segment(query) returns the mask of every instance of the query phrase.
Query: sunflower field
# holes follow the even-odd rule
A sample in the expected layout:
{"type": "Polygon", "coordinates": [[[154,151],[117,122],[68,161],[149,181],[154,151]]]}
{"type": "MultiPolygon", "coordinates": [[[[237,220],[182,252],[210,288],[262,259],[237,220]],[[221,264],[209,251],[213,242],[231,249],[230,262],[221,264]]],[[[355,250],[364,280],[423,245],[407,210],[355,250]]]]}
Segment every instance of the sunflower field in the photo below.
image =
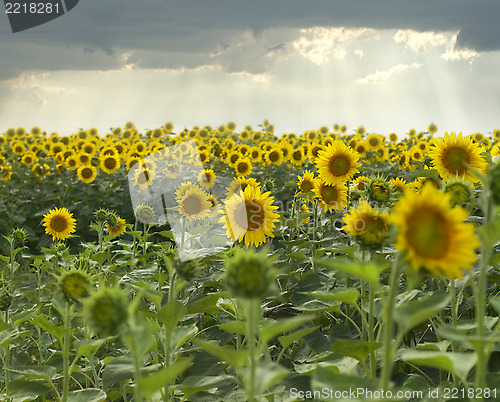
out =
{"type": "Polygon", "coordinates": [[[141,134],[132,121],[101,136],[95,127],[67,136],[44,132],[39,127],[10,129],[0,135],[0,401],[217,401],[390,400],[395,401],[500,400],[500,130],[469,135],[441,133],[433,122],[424,132],[382,135],[338,125],[278,136],[267,119],[255,128],[249,125],[238,131],[235,122],[175,131],[171,122],[141,134]]]}

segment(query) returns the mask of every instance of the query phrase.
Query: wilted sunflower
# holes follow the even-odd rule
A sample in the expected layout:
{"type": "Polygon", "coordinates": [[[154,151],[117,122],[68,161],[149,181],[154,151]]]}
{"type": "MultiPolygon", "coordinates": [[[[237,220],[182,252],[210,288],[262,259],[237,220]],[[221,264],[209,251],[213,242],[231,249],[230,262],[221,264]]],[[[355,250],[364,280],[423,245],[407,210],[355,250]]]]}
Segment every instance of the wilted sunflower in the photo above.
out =
{"type": "Polygon", "coordinates": [[[184,189],[180,195],[176,197],[176,200],[179,205],[178,210],[181,215],[189,220],[200,220],[206,217],[210,214],[212,205],[208,194],[195,184],[190,184],[190,186],[184,189]]]}
{"type": "Polygon", "coordinates": [[[77,171],[77,175],[80,181],[87,184],[92,183],[95,179],[97,175],[97,171],[95,167],[91,165],[88,165],[84,166],[80,166],[77,171]]]}
{"type": "Polygon", "coordinates": [[[464,139],[461,134],[457,135],[453,132],[450,134],[446,133],[444,138],[438,138],[434,140],[434,144],[429,153],[433,161],[433,165],[438,171],[441,177],[445,180],[456,176],[476,182],[478,180],[468,166],[469,165],[483,172],[485,171],[487,164],[480,154],[481,149],[468,138],[464,139]]]}
{"type": "Polygon", "coordinates": [[[101,170],[102,170],[108,174],[112,174],[116,172],[120,167],[121,163],[119,158],[113,155],[109,154],[107,155],[103,155],[100,159],[100,166],[101,170]]]}
{"type": "Polygon", "coordinates": [[[119,235],[125,232],[126,228],[125,223],[126,223],[125,219],[121,218],[122,217],[115,216],[116,219],[108,219],[108,223],[106,225],[106,229],[109,235],[119,235]]]}
{"type": "Polygon", "coordinates": [[[324,151],[319,152],[318,157],[315,162],[317,166],[320,179],[322,179],[327,185],[339,184],[343,183],[351,179],[358,170],[358,167],[362,165],[358,162],[359,157],[353,150],[348,147],[341,141],[337,141],[332,145],[328,146],[324,151]]]}
{"type": "Polygon", "coordinates": [[[330,212],[333,210],[342,210],[347,204],[347,187],[343,184],[327,184],[321,180],[317,180],[317,186],[313,190],[317,198],[321,201],[321,205],[324,212],[330,212]]]}
{"type": "Polygon", "coordinates": [[[65,208],[56,208],[49,211],[44,217],[42,221],[45,228],[45,232],[53,237],[53,240],[58,239],[64,240],[71,234],[75,232],[76,222],[72,214],[65,208]]]}
{"type": "Polygon", "coordinates": [[[352,236],[360,240],[362,244],[373,247],[381,245],[387,236],[389,228],[390,218],[387,212],[381,213],[371,208],[367,201],[362,201],[357,208],[351,207],[349,214],[344,215],[343,220],[346,225],[342,228],[352,236]]]}
{"type": "Polygon", "coordinates": [[[413,269],[418,271],[423,268],[435,275],[440,273],[449,278],[462,278],[462,269],[469,269],[476,260],[476,254],[475,249],[481,244],[474,233],[474,224],[464,222],[468,215],[466,211],[460,207],[451,207],[450,196],[437,190],[431,184],[426,184],[418,194],[411,191],[406,192],[395,207],[392,220],[398,229],[398,234],[395,247],[405,253],[405,258],[411,265],[413,269]]]}
{"type": "Polygon", "coordinates": [[[240,242],[245,241],[245,245],[252,245],[257,246],[266,242],[266,236],[270,237],[274,237],[273,230],[280,215],[274,212],[278,207],[273,205],[274,197],[270,196],[270,192],[261,194],[260,190],[252,186],[247,186],[243,192],[239,194],[235,194],[224,201],[224,215],[219,222],[225,223],[224,228],[227,229],[227,237],[240,242]]]}

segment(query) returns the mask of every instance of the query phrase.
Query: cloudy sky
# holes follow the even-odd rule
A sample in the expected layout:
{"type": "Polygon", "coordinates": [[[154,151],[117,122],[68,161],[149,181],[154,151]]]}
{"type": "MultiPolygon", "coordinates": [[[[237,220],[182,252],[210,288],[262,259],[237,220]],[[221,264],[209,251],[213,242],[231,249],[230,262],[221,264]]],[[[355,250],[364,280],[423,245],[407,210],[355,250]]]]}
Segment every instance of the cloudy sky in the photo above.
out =
{"type": "Polygon", "coordinates": [[[500,126],[500,25],[497,21],[500,5],[497,0],[419,0],[358,0],[354,1],[306,0],[81,0],[77,6],[65,15],[41,26],[13,34],[3,8],[0,17],[0,133],[11,127],[39,125],[44,131],[71,134],[81,128],[97,127],[102,135],[131,119],[140,130],[157,127],[170,120],[177,131],[195,125],[218,125],[234,119],[240,129],[250,123],[256,130],[265,117],[275,125],[277,133],[302,131],[336,123],[346,124],[351,132],[363,124],[369,132],[405,134],[411,128],[424,131],[430,122],[438,123],[440,133],[454,131],[487,133],[500,126]]]}

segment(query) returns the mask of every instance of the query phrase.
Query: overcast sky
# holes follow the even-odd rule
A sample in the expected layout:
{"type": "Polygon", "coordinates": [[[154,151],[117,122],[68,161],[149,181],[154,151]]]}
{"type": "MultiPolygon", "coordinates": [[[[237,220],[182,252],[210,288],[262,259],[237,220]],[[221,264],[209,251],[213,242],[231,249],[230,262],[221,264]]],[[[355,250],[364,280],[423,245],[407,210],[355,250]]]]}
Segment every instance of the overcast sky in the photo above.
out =
{"type": "Polygon", "coordinates": [[[265,117],[274,124],[277,133],[292,132],[299,133],[325,125],[346,124],[351,132],[363,124],[369,132],[405,134],[411,128],[425,130],[430,122],[437,122],[441,135],[446,131],[489,133],[500,126],[500,81],[498,71],[500,63],[500,2],[496,0],[422,0],[418,1],[390,0],[335,1],[329,0],[162,0],[80,0],[79,4],[67,14],[41,26],[13,34],[3,8],[0,17],[0,133],[11,127],[39,125],[45,131],[68,135],[82,128],[97,127],[101,135],[131,119],[140,130],[157,127],[172,120],[176,131],[195,125],[218,125],[233,119],[241,130],[248,123],[256,129],[265,117]]]}

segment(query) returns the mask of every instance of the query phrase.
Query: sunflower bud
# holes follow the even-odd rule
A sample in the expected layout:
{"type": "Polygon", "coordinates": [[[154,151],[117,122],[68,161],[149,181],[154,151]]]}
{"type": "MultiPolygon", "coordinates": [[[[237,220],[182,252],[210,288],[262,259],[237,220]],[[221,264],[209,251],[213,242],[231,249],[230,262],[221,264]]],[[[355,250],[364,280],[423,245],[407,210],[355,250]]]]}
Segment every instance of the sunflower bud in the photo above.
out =
{"type": "Polygon", "coordinates": [[[84,301],[84,314],[86,322],[98,333],[104,336],[113,335],[117,335],[120,331],[121,326],[127,321],[128,315],[127,304],[128,306],[128,299],[125,293],[119,288],[101,288],[84,301]]]}
{"type": "Polygon", "coordinates": [[[106,218],[106,220],[109,226],[113,228],[117,227],[119,223],[118,218],[118,216],[113,212],[108,212],[106,218]]]}
{"type": "Polygon", "coordinates": [[[390,184],[387,180],[380,178],[373,178],[369,183],[367,187],[368,196],[370,200],[377,202],[382,203],[389,201],[392,193],[390,184]]]}
{"type": "Polygon", "coordinates": [[[12,231],[12,238],[16,243],[16,244],[20,245],[24,244],[27,239],[28,236],[26,231],[22,228],[17,228],[12,231]]]}
{"type": "Polygon", "coordinates": [[[10,293],[7,288],[3,287],[1,288],[0,289],[0,311],[7,311],[9,308],[12,302],[13,297],[10,293]]]}
{"type": "Polygon", "coordinates": [[[225,267],[226,271],[223,279],[233,296],[248,299],[266,297],[274,285],[275,277],[271,261],[264,251],[257,252],[253,249],[244,250],[242,249],[236,249],[234,255],[225,259],[225,267]]]}
{"type": "Polygon", "coordinates": [[[473,193],[471,186],[467,182],[457,178],[448,181],[444,186],[443,190],[450,195],[450,200],[454,206],[462,206],[468,203],[472,199],[473,193]]]}
{"type": "Polygon", "coordinates": [[[68,302],[80,301],[80,300],[88,295],[90,289],[91,283],[89,275],[85,271],[77,270],[72,270],[64,273],[59,279],[58,287],[68,302]]]}
{"type": "Polygon", "coordinates": [[[101,208],[95,211],[94,212],[94,216],[98,224],[101,224],[106,221],[107,217],[108,217],[109,211],[106,209],[101,208]]]}
{"type": "Polygon", "coordinates": [[[189,282],[195,279],[203,268],[197,260],[193,260],[181,261],[176,260],[174,264],[174,268],[177,275],[181,278],[188,282],[189,282]]]}

